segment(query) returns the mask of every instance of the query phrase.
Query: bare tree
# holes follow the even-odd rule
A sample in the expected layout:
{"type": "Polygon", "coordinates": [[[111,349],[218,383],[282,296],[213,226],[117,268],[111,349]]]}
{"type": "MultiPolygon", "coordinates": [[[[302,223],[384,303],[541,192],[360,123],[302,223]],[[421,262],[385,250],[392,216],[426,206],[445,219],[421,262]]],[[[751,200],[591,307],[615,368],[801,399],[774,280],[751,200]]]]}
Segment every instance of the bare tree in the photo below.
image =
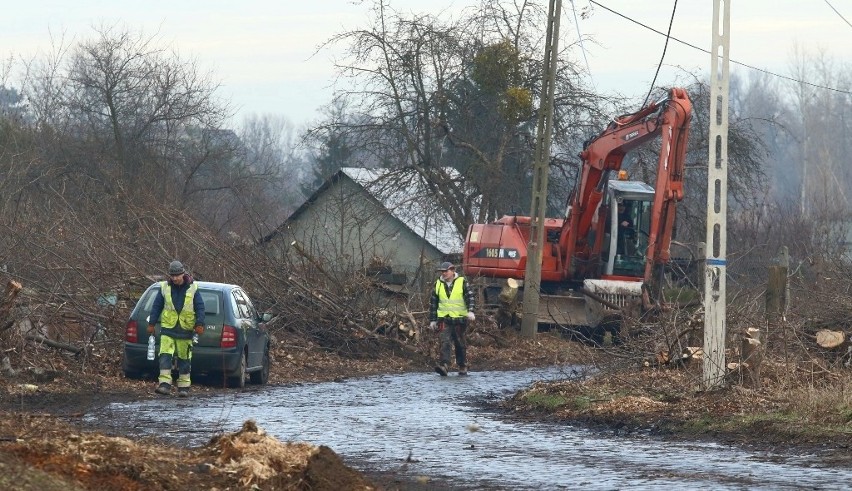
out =
{"type": "Polygon", "coordinates": [[[827,210],[848,211],[852,205],[852,197],[847,192],[852,176],[848,163],[848,157],[852,142],[849,137],[852,126],[852,105],[848,97],[848,90],[852,85],[852,78],[849,71],[835,66],[835,62],[822,51],[812,55],[798,48],[793,53],[792,70],[796,79],[802,81],[794,87],[793,95],[801,129],[798,140],[801,154],[799,167],[801,171],[800,192],[800,205],[802,214],[807,215],[812,211],[827,210]],[[824,87],[838,87],[838,91],[829,90],[824,87]]]}
{"type": "Polygon", "coordinates": [[[301,203],[303,197],[299,187],[301,170],[304,166],[303,157],[299,154],[293,126],[284,118],[266,115],[246,117],[239,133],[240,149],[230,171],[231,181],[229,188],[232,194],[231,205],[225,207],[230,216],[228,228],[236,233],[256,240],[267,234],[281,223],[292,210],[301,203]]]}
{"type": "MultiPolygon", "coordinates": [[[[221,127],[232,110],[215,96],[218,85],[210,74],[202,71],[194,60],[185,59],[159,44],[157,38],[117,27],[95,27],[93,37],[68,46],[58,41],[49,56],[29,61],[23,93],[31,104],[33,131],[39,132],[38,144],[42,158],[34,164],[45,168],[40,178],[30,180],[30,188],[44,185],[65,189],[64,195],[72,205],[89,199],[97,201],[105,193],[189,210],[223,236],[231,232],[243,238],[260,238],[283,219],[290,202],[283,177],[300,165],[290,125],[269,117],[249,119],[240,133],[221,127]]],[[[124,205],[114,211],[124,213],[124,205]]]]}
{"type": "MultiPolygon", "coordinates": [[[[462,235],[470,223],[489,220],[529,204],[527,193],[535,116],[534,101],[540,85],[543,8],[538,2],[517,2],[507,7],[504,2],[488,1],[452,23],[430,16],[398,14],[383,1],[375,1],[371,27],[334,36],[330,43],[347,43],[349,56],[337,66],[349,89],[337,94],[337,100],[345,100],[353,116],[340,126],[346,130],[349,141],[370,152],[377,165],[415,169],[430,184],[434,198],[450,215],[462,235]],[[447,166],[459,171],[458,175],[446,171],[447,166]]],[[[588,124],[587,110],[595,105],[586,101],[587,93],[571,89],[579,85],[577,74],[566,60],[559,75],[560,89],[568,90],[559,97],[557,123],[563,138],[581,133],[588,124]]]]}
{"type": "Polygon", "coordinates": [[[176,165],[185,174],[191,173],[191,164],[181,157],[187,127],[217,128],[230,113],[228,107],[214,96],[219,85],[193,61],[187,61],[157,45],[156,38],[116,27],[101,26],[94,29],[95,37],[70,47],[59,45],[47,60],[30,62],[25,94],[33,106],[38,123],[64,135],[75,138],[81,147],[66,149],[65,154],[86,153],[91,161],[93,151],[99,155],[95,160],[119,163],[117,167],[107,168],[103,165],[96,168],[101,178],[121,179],[127,184],[140,176],[146,176],[147,183],[175,191],[170,185],[176,165]]]}

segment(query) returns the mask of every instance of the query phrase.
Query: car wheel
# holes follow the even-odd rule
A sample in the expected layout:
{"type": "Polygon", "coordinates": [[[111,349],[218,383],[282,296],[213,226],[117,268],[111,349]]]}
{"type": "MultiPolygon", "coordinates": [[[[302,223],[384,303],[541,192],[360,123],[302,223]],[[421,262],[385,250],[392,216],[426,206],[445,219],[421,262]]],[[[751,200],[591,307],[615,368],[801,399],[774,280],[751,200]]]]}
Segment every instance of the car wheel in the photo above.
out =
{"type": "Polygon", "coordinates": [[[122,356],[122,370],[125,378],[132,379],[141,379],[145,375],[142,371],[133,369],[128,367],[129,365],[127,358],[127,353],[125,352],[122,356]]]}
{"type": "Polygon", "coordinates": [[[269,353],[268,348],[264,352],[261,370],[254,372],[250,373],[250,380],[252,384],[261,385],[267,384],[269,378],[270,364],[270,358],[269,353]]]}
{"type": "Polygon", "coordinates": [[[143,377],[143,373],[135,370],[124,370],[124,374],[125,378],[136,380],[142,379],[143,377]]]}
{"type": "Polygon", "coordinates": [[[230,388],[245,388],[246,370],[246,357],[244,352],[240,357],[240,361],[239,365],[237,369],[233,374],[233,375],[226,378],[226,386],[230,388]]]}

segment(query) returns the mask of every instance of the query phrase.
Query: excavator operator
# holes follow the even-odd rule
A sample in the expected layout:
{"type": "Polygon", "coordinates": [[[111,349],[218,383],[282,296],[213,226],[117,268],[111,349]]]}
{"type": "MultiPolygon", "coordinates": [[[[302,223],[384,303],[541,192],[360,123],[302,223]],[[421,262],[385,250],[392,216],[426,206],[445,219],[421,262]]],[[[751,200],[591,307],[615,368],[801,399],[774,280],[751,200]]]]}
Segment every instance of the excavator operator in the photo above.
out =
{"type": "Polygon", "coordinates": [[[634,254],[632,241],[635,237],[635,231],[634,226],[629,209],[625,203],[622,201],[618,203],[617,211],[618,209],[618,239],[616,249],[616,254],[621,255],[634,254]]]}

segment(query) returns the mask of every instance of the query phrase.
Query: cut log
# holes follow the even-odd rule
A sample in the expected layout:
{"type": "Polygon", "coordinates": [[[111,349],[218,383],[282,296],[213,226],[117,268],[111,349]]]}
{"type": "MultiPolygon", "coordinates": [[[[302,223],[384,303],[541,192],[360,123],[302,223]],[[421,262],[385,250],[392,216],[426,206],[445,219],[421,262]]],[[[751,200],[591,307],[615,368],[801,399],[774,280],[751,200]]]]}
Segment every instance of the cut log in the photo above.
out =
{"type": "Polygon", "coordinates": [[[830,349],[836,348],[844,343],[846,339],[845,334],[840,331],[835,331],[823,329],[816,333],[816,343],[823,348],[830,349]]]}
{"type": "Polygon", "coordinates": [[[686,359],[690,359],[699,360],[703,359],[703,347],[688,346],[683,349],[682,354],[682,358],[686,359]]]}
{"type": "Polygon", "coordinates": [[[406,306],[404,313],[407,318],[410,322],[411,328],[411,336],[414,337],[418,336],[420,332],[420,327],[419,323],[415,320],[414,316],[410,310],[406,306]]]}

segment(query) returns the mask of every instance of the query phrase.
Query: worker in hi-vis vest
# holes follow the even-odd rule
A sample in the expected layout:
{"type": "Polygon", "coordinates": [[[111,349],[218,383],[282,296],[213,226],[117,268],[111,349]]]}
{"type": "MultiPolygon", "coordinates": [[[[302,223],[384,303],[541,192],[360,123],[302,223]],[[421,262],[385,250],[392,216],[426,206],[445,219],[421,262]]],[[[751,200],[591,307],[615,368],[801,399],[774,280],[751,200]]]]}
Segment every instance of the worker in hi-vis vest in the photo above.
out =
{"type": "Polygon", "coordinates": [[[155,298],[151,311],[147,330],[149,335],[155,334],[155,324],[160,321],[159,374],[159,385],[154,392],[164,395],[170,395],[172,386],[172,371],[173,359],[177,360],[178,377],[177,382],[177,396],[182,397],[188,396],[191,383],[190,377],[193,339],[194,335],[203,333],[205,322],[205,309],[203,300],[191,275],[188,274],[180,261],[175,260],[170,263],[168,272],[169,280],[160,282],[160,290],[155,298]]]}
{"type": "Polygon", "coordinates": [[[466,333],[468,321],[475,321],[475,316],[473,312],[475,305],[475,299],[469,288],[465,278],[457,274],[454,265],[448,262],[444,262],[439,266],[440,276],[436,281],[431,295],[430,308],[430,330],[439,330],[440,344],[440,361],[435,367],[435,371],[442,376],[448,375],[452,351],[455,347],[455,357],[458,375],[467,375],[468,369],[466,354],[466,333]]]}

